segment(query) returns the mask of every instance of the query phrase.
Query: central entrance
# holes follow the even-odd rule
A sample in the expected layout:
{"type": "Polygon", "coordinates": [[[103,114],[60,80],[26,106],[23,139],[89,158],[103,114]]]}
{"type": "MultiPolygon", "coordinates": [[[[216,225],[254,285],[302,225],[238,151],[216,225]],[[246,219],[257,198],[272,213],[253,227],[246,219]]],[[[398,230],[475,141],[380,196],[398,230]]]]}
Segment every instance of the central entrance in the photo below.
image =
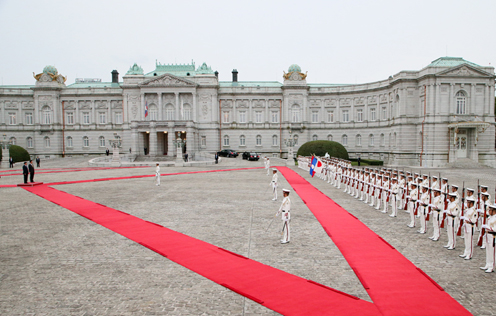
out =
{"type": "Polygon", "coordinates": [[[467,151],[468,143],[467,130],[465,129],[460,129],[457,134],[458,138],[456,144],[457,158],[467,158],[467,151]]]}

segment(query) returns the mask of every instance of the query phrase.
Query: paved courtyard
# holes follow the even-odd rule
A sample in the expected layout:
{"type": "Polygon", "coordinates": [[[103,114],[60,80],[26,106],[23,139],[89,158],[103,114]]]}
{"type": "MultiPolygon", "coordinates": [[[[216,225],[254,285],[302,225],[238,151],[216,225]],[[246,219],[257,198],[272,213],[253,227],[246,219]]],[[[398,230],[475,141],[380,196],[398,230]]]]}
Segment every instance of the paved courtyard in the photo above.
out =
{"type": "MultiPolygon", "coordinates": [[[[276,315],[276,313],[201,276],[134,242],[72,212],[19,188],[0,188],[0,315],[276,315]]],[[[269,178],[263,169],[163,176],[161,186],[155,186],[154,177],[59,185],[58,189],[130,214],[229,250],[268,265],[370,301],[366,291],[335,245],[299,197],[292,193],[292,242],[283,246],[279,242],[280,220],[276,220],[266,233],[267,228],[282,200],[272,201],[269,191],[269,178]]],[[[496,315],[496,303],[493,291],[496,287],[496,273],[486,274],[478,268],[484,265],[485,253],[477,248],[473,259],[467,262],[457,256],[463,252],[463,240],[458,238],[456,251],[447,251],[442,247],[447,240],[444,234],[436,244],[407,226],[408,214],[399,211],[399,218],[390,218],[317,178],[312,178],[299,168],[292,168],[320,190],[357,217],[431,277],[454,298],[475,315],[496,315]]],[[[154,174],[154,168],[123,168],[53,173],[86,166],[88,158],[68,158],[43,161],[35,179],[46,183],[53,182],[154,174]]],[[[428,171],[450,178],[450,182],[476,187],[478,177],[494,191],[494,169],[443,169],[428,171]]],[[[200,168],[162,168],[161,173],[179,173],[199,170],[228,169],[242,167],[261,167],[263,162],[248,162],[238,159],[223,159],[219,165],[200,168]]],[[[21,176],[1,176],[0,185],[20,183],[21,176]]],[[[280,188],[290,188],[285,179],[280,176],[280,188]]]]}

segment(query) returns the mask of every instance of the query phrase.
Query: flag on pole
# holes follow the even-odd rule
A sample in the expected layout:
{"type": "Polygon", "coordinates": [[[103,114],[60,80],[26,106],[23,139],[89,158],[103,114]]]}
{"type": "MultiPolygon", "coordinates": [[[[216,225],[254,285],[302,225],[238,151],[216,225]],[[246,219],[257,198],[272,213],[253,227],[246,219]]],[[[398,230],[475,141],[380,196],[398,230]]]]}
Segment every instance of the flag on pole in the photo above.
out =
{"type": "Polygon", "coordinates": [[[310,175],[313,177],[315,173],[321,172],[323,164],[322,163],[319,158],[313,156],[310,169],[310,175]]]}
{"type": "Polygon", "coordinates": [[[145,119],[148,115],[148,105],[146,100],[145,107],[145,119]]]}

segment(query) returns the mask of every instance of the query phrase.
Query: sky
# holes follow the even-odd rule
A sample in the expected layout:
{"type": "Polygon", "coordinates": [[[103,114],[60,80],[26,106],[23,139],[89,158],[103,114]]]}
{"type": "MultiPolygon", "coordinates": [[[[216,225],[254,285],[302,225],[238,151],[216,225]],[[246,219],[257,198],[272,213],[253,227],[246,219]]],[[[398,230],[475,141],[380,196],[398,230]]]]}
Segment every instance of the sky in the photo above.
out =
{"type": "Polygon", "coordinates": [[[147,73],[155,69],[155,62],[185,64],[194,60],[197,67],[204,62],[219,72],[220,81],[231,81],[231,70],[237,69],[239,81],[282,81],[283,72],[292,64],[298,64],[304,72],[308,72],[307,83],[355,84],[383,80],[403,70],[420,70],[434,60],[444,56],[460,57],[483,66],[496,65],[496,47],[495,24],[496,0],[430,0],[404,1],[400,0],[312,1],[273,0],[229,1],[107,0],[0,0],[0,85],[34,85],[33,73],[41,73],[45,65],[54,65],[60,73],[68,78],[66,84],[74,83],[76,78],[100,78],[104,81],[111,81],[111,71],[115,69],[123,76],[135,62],[147,73]]]}

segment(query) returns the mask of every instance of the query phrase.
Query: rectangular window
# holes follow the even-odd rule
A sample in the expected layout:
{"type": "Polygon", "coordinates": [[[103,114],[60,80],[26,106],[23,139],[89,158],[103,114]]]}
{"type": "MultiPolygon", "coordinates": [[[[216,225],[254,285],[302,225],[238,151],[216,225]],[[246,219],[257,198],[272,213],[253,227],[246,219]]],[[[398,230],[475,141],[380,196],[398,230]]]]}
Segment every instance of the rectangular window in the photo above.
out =
{"type": "Polygon", "coordinates": [[[240,111],[239,114],[239,122],[242,123],[246,123],[246,111],[240,111]]]}
{"type": "Polygon", "coordinates": [[[300,112],[299,108],[297,108],[292,110],[292,122],[295,123],[299,123],[300,121],[300,112]]]}
{"type": "Polygon", "coordinates": [[[382,109],[382,120],[387,120],[387,109],[388,108],[384,107],[382,109]]]}
{"type": "Polygon", "coordinates": [[[89,139],[88,137],[84,137],[83,140],[83,147],[89,147],[89,139]]]}
{"type": "Polygon", "coordinates": [[[202,147],[206,147],[206,136],[201,136],[201,145],[202,147]]]}
{"type": "Polygon", "coordinates": [[[256,138],[256,146],[261,146],[262,144],[262,139],[260,135],[259,134],[256,138]]]}
{"type": "Polygon", "coordinates": [[[358,109],[357,112],[357,119],[356,117],[357,122],[363,122],[363,111],[362,109],[358,109]]]}
{"type": "Polygon", "coordinates": [[[123,123],[122,112],[116,112],[115,115],[115,124],[121,124],[123,123]]]}
{"type": "Polygon", "coordinates": [[[334,111],[328,111],[327,114],[327,122],[329,123],[333,123],[334,121],[334,111]]]}
{"type": "Polygon", "coordinates": [[[106,113],[104,112],[99,112],[99,124],[106,124],[106,113]]]}
{"type": "Polygon", "coordinates": [[[343,118],[342,122],[349,122],[349,110],[343,110],[342,113],[343,118]]]}
{"type": "Polygon", "coordinates": [[[83,124],[90,124],[90,113],[88,112],[84,112],[82,113],[83,117],[83,124]]]}
{"type": "Polygon", "coordinates": [[[25,124],[28,125],[33,125],[33,113],[29,112],[25,114],[25,124]]]}
{"type": "Polygon", "coordinates": [[[69,137],[67,138],[67,142],[66,146],[69,147],[73,147],[73,141],[72,137],[69,137]]]}
{"type": "Polygon", "coordinates": [[[242,136],[240,138],[240,146],[245,146],[245,138],[246,137],[242,136]]]}
{"type": "Polygon", "coordinates": [[[275,134],[272,138],[272,144],[273,146],[277,146],[278,144],[278,138],[275,134]]]}
{"type": "Polygon", "coordinates": [[[370,121],[376,121],[376,110],[377,109],[374,108],[370,109],[370,121]]]}
{"type": "Polygon", "coordinates": [[[279,112],[277,111],[272,111],[271,114],[271,122],[274,123],[279,123],[279,112]]]}
{"type": "Polygon", "coordinates": [[[16,113],[10,113],[8,114],[9,116],[9,125],[15,125],[17,124],[16,117],[16,113]]]}
{"type": "Polygon", "coordinates": [[[223,123],[229,123],[230,121],[230,112],[228,111],[224,111],[223,114],[223,123]]]}
{"type": "Polygon", "coordinates": [[[228,136],[224,136],[224,146],[229,146],[229,137],[228,136]]]}
{"type": "Polygon", "coordinates": [[[312,123],[318,123],[319,121],[319,112],[317,111],[312,111],[312,123]]]}
{"type": "Polygon", "coordinates": [[[262,112],[260,111],[256,111],[255,114],[255,122],[258,123],[262,123],[262,112]]]}
{"type": "Polygon", "coordinates": [[[42,123],[45,124],[51,124],[51,112],[49,111],[43,111],[42,119],[42,123]]]}
{"type": "Polygon", "coordinates": [[[72,112],[67,112],[66,124],[71,125],[75,124],[74,123],[74,113],[72,112]]]}
{"type": "Polygon", "coordinates": [[[28,137],[27,140],[27,147],[29,148],[33,148],[33,139],[30,137],[28,137]]]}

